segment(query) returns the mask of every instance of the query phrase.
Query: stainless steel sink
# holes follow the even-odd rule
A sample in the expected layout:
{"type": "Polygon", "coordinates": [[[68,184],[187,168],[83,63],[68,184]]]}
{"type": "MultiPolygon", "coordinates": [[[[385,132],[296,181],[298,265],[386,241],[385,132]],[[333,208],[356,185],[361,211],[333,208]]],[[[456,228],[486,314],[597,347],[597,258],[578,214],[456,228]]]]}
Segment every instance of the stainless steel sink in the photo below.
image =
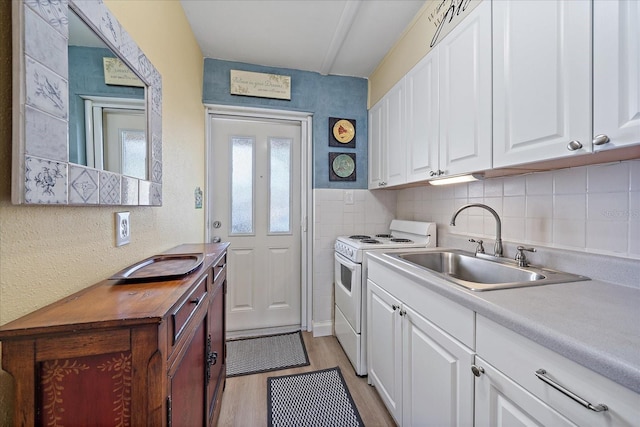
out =
{"type": "Polygon", "coordinates": [[[480,291],[509,288],[543,285],[547,284],[591,280],[587,277],[538,267],[519,267],[511,259],[501,258],[480,258],[473,254],[462,251],[426,251],[424,252],[390,253],[386,254],[397,259],[404,263],[428,270],[454,283],[474,291],[480,291]]]}

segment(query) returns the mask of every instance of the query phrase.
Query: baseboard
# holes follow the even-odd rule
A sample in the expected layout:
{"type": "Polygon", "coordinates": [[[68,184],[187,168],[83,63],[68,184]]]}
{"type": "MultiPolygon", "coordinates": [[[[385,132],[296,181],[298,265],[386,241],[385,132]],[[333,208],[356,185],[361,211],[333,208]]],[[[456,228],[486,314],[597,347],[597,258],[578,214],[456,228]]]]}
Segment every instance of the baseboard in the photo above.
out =
{"type": "Polygon", "coordinates": [[[327,321],[317,322],[313,321],[313,336],[315,337],[328,336],[333,335],[333,323],[332,319],[327,321]]]}

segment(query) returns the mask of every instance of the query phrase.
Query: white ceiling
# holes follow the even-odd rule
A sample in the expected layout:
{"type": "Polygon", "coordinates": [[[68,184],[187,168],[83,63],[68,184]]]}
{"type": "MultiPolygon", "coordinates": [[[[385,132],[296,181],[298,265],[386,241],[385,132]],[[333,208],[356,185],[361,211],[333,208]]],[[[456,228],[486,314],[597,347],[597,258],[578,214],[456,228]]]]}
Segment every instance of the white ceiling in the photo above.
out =
{"type": "Polygon", "coordinates": [[[184,11],[205,57],[268,66],[320,72],[318,73],[361,77],[368,77],[394,44],[426,0],[181,0],[184,11]]]}

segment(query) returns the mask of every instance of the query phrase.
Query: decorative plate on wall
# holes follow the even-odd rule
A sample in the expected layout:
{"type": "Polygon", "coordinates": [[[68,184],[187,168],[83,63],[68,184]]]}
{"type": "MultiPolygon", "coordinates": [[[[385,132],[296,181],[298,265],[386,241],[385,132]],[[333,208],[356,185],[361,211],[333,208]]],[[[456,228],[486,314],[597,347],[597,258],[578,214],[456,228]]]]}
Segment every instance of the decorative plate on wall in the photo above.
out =
{"type": "Polygon", "coordinates": [[[356,153],[329,153],[329,181],[356,181],[356,153]]]}
{"type": "Polygon", "coordinates": [[[346,148],[355,148],[356,138],[356,121],[351,119],[344,119],[329,117],[329,146],[336,146],[346,148]]]}

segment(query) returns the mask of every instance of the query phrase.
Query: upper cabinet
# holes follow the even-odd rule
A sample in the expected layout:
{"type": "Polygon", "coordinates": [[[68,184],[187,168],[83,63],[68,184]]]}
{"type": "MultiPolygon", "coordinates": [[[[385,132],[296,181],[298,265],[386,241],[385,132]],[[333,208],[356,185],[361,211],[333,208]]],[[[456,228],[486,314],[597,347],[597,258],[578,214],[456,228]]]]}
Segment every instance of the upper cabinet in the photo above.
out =
{"type": "Polygon", "coordinates": [[[405,182],[406,176],[405,121],[405,90],[404,79],[402,79],[374,106],[369,110],[369,180],[368,185],[369,189],[383,188],[387,186],[399,185],[405,182]]]}
{"type": "Polygon", "coordinates": [[[533,162],[591,152],[591,4],[587,1],[494,1],[493,7],[493,168],[533,162]]]}
{"type": "Polygon", "coordinates": [[[594,4],[593,55],[594,124],[593,129],[595,151],[620,147],[640,143],[640,2],[628,1],[595,0],[594,4]]]}
{"type": "Polygon", "coordinates": [[[479,171],[491,168],[491,5],[491,1],[483,1],[449,34],[438,44],[439,60],[439,98],[440,146],[439,163],[441,174],[450,175],[479,171]]]}
{"type": "Polygon", "coordinates": [[[413,68],[370,111],[370,189],[426,181],[433,178],[499,169],[545,169],[637,158],[640,147],[640,2],[631,0],[548,0],[491,1],[483,0],[413,68]],[[588,155],[600,151],[634,145],[633,148],[598,156],[588,155]],[[404,170],[398,168],[404,160],[404,170]]]}
{"type": "Polygon", "coordinates": [[[439,124],[438,91],[438,56],[436,51],[432,51],[421,60],[405,77],[406,99],[406,158],[407,182],[422,181],[429,178],[431,173],[439,170],[439,124]]]}

